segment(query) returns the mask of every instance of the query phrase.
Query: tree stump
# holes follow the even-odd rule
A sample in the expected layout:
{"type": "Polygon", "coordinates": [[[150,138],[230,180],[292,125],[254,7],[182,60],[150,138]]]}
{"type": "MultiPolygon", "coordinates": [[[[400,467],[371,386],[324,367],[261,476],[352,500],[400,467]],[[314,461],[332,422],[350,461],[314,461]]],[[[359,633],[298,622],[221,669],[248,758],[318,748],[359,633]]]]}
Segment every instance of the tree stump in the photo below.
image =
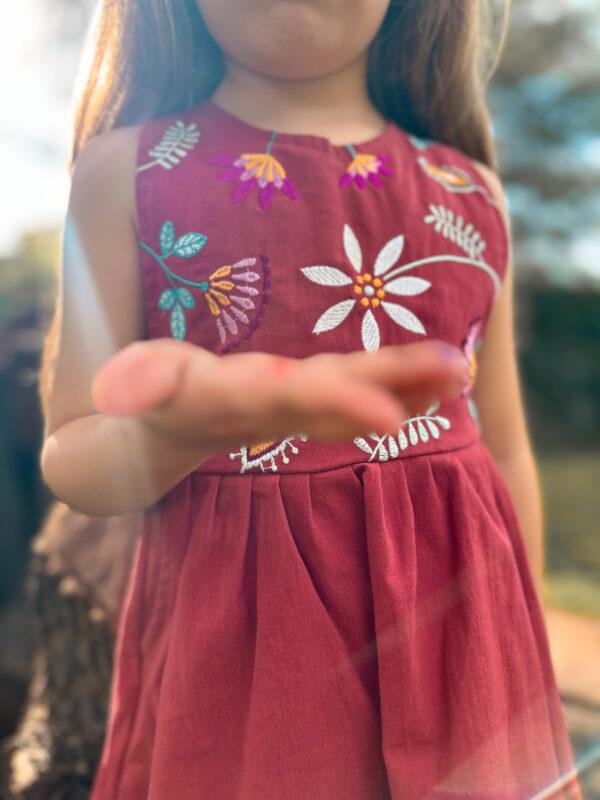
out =
{"type": "Polygon", "coordinates": [[[27,701],[18,729],[8,742],[9,782],[8,796],[22,800],[78,800],[88,797],[101,751],[107,717],[116,629],[141,528],[142,514],[105,518],[89,518],[57,502],[51,509],[40,532],[33,542],[27,580],[28,596],[34,605],[38,642],[27,701]]]}

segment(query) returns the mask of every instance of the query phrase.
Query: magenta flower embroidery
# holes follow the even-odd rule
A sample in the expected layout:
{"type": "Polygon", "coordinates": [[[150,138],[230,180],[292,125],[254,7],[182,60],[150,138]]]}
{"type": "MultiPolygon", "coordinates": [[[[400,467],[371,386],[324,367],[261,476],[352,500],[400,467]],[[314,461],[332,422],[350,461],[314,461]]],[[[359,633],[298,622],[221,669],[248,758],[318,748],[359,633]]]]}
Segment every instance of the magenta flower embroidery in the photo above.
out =
{"type": "Polygon", "coordinates": [[[229,168],[216,177],[216,181],[239,181],[232,196],[232,202],[236,203],[242,199],[258,185],[260,204],[265,212],[274,200],[275,195],[278,189],[292,199],[297,199],[297,194],[294,186],[287,176],[282,164],[269,153],[276,136],[274,131],[271,140],[264,153],[218,154],[208,158],[209,162],[229,168]]]}
{"type": "Polygon", "coordinates": [[[343,188],[354,181],[362,191],[367,184],[368,179],[378,188],[382,188],[382,184],[379,176],[380,174],[393,175],[393,172],[384,166],[385,162],[389,161],[389,157],[370,154],[357,153],[351,145],[346,145],[353,158],[340,180],[340,187],[343,188]]]}

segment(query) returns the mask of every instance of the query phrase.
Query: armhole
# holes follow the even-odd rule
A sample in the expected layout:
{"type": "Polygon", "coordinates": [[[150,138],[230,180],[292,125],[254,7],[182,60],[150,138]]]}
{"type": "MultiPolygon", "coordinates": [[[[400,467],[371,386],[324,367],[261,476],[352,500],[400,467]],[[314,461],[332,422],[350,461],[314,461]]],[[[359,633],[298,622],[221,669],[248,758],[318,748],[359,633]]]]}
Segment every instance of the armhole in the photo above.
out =
{"type": "Polygon", "coordinates": [[[146,228],[146,208],[142,201],[142,197],[150,192],[148,184],[142,193],[142,177],[146,173],[138,171],[143,155],[143,149],[146,143],[149,122],[147,119],[139,125],[135,150],[134,179],[133,196],[135,205],[133,223],[137,222],[136,232],[138,265],[140,279],[144,300],[144,322],[145,328],[144,335],[145,339],[151,338],[150,325],[150,317],[148,303],[148,279],[147,266],[145,262],[145,255],[140,243],[144,240],[146,228]]]}
{"type": "Polygon", "coordinates": [[[487,201],[494,210],[494,215],[498,223],[501,244],[500,249],[500,257],[501,271],[500,278],[502,285],[509,269],[509,264],[514,260],[512,236],[512,226],[505,192],[499,177],[502,193],[501,200],[499,200],[487,177],[474,159],[470,159],[472,167],[475,171],[487,192],[489,196],[494,202],[487,201]],[[502,200],[506,209],[506,220],[500,205],[502,200]]]}

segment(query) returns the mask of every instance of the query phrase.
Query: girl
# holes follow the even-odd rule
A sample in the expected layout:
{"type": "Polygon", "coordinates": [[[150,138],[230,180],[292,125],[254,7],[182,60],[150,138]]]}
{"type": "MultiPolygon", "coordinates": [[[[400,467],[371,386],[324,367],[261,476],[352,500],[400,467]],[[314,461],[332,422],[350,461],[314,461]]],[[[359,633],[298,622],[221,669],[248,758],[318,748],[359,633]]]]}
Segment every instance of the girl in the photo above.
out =
{"type": "Polygon", "coordinates": [[[521,402],[512,334],[510,235],[483,92],[481,11],[477,0],[295,0],[118,0],[101,5],[92,69],[76,115],[71,196],[63,236],[63,268],[57,312],[47,346],[45,382],[48,400],[42,470],[49,487],[72,508],[98,517],[144,509],[144,527],[120,624],[108,726],[91,800],[303,800],[579,797],[543,620],[540,493],[521,402]]]}

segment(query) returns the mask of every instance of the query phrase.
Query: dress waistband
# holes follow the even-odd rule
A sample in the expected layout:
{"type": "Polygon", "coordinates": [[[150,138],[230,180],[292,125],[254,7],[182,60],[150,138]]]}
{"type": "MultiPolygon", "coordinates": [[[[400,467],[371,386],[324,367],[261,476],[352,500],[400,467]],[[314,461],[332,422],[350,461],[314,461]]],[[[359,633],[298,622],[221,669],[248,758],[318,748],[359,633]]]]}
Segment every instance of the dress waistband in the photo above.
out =
{"type": "Polygon", "coordinates": [[[466,395],[452,401],[431,406],[425,414],[408,418],[395,435],[389,434],[380,437],[374,433],[338,443],[326,443],[313,441],[303,434],[291,435],[282,439],[241,447],[235,450],[215,454],[197,467],[192,473],[294,473],[317,472],[365,462],[385,462],[399,459],[450,451],[470,444],[481,438],[475,405],[470,396],[466,395]]]}

